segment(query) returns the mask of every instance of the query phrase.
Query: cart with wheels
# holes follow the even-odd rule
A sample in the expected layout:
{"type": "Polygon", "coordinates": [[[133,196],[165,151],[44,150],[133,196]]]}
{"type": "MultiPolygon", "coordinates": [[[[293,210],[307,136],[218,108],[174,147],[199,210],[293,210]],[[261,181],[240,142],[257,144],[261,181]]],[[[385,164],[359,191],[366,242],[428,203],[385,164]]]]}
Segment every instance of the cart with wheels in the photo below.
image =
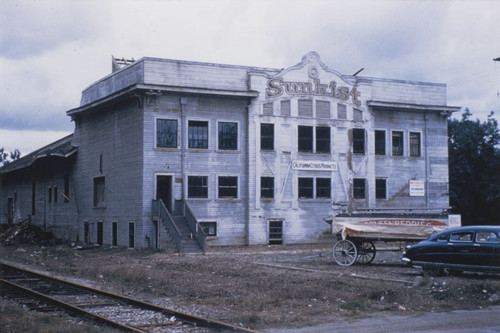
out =
{"type": "Polygon", "coordinates": [[[376,220],[338,223],[333,223],[333,230],[337,235],[337,240],[333,247],[333,256],[336,263],[342,266],[350,266],[355,263],[362,264],[368,264],[373,261],[377,253],[376,242],[399,242],[399,244],[407,244],[411,242],[416,242],[425,239],[435,232],[443,230],[447,227],[447,224],[439,221],[431,220],[391,219],[376,220]]]}

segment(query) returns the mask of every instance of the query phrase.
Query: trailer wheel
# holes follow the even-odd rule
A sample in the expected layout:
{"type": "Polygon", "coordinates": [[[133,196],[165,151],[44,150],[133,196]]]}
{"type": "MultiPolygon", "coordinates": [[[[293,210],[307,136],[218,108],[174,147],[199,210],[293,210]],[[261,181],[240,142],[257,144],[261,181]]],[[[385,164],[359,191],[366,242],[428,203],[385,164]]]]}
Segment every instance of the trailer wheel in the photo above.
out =
{"type": "Polygon", "coordinates": [[[371,263],[374,259],[376,254],[376,249],[374,243],[370,241],[364,241],[360,243],[359,243],[357,247],[357,251],[358,251],[356,262],[360,264],[367,264],[371,263]]]}
{"type": "Polygon", "coordinates": [[[336,242],[333,248],[333,256],[338,265],[345,266],[349,266],[353,264],[356,260],[357,256],[357,250],[355,244],[348,240],[340,240],[336,242]]]}

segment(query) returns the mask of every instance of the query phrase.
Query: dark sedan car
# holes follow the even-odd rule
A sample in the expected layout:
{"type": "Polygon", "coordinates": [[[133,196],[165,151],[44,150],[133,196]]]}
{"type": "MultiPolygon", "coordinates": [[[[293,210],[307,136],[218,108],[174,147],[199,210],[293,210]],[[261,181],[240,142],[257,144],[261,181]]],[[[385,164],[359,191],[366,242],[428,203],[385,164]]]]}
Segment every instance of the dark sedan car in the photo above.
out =
{"type": "Polygon", "coordinates": [[[428,273],[439,274],[445,269],[456,272],[467,271],[500,272],[500,226],[466,226],[464,227],[452,228],[447,230],[435,233],[425,240],[410,246],[403,252],[402,261],[413,267],[420,267],[428,273]]]}

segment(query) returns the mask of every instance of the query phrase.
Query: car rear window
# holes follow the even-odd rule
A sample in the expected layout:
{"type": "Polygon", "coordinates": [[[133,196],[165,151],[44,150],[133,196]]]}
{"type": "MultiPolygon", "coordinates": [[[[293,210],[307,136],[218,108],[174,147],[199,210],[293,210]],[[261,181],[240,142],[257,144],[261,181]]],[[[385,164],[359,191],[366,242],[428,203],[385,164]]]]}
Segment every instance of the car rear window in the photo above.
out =
{"type": "Polygon", "coordinates": [[[465,242],[472,241],[473,237],[473,233],[471,232],[455,232],[457,233],[452,233],[450,237],[450,241],[465,242]]]}
{"type": "Polygon", "coordinates": [[[499,242],[499,238],[494,232],[486,231],[476,232],[476,240],[477,242],[486,243],[497,243],[499,242]]]}

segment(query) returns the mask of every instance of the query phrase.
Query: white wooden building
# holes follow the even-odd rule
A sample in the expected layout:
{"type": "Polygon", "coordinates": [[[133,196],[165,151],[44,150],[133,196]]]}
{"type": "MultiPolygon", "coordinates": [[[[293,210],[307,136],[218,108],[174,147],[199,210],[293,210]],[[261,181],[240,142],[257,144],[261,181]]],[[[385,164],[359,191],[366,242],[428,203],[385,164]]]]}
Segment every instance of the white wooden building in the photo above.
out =
{"type": "Polygon", "coordinates": [[[112,73],[83,90],[81,105],[66,112],[76,124],[74,134],[68,138],[72,149],[60,177],[48,185],[42,171],[31,177],[29,184],[20,185],[26,177],[10,177],[16,173],[31,173],[34,168],[23,159],[1,170],[2,184],[0,210],[2,224],[30,215],[34,223],[47,226],[47,207],[53,204],[53,187],[65,188],[67,199],[56,203],[70,207],[51,218],[52,227],[60,236],[73,240],[134,247],[164,247],[173,244],[180,250],[217,245],[284,244],[317,242],[332,230],[328,222],[337,217],[375,217],[381,214],[399,216],[410,214],[414,218],[447,219],[448,190],[447,117],[460,108],[447,106],[445,84],[374,78],[339,74],[322,63],[317,53],[309,52],[298,64],[282,69],[263,68],[151,58],[128,62],[115,60],[112,73]],[[44,208],[44,215],[30,205],[19,204],[22,199],[44,208]]]}

